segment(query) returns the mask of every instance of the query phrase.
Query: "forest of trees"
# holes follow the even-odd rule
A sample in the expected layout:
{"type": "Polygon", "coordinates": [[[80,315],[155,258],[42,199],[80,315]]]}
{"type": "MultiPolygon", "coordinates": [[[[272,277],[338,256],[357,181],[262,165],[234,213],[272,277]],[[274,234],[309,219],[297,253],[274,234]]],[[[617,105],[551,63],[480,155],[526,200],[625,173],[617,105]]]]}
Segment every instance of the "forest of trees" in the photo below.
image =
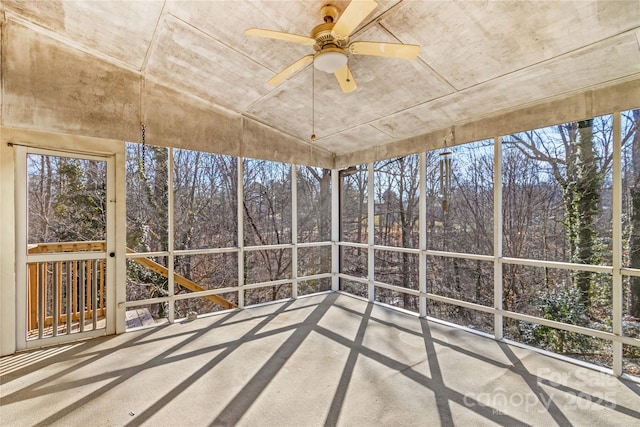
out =
{"type": "MultiPolygon", "coordinates": [[[[205,253],[175,256],[174,271],[206,290],[238,287],[238,208],[238,161],[235,157],[175,149],[173,153],[173,250],[200,250],[205,253]],[[217,249],[214,254],[206,249],[217,249]]],[[[242,190],[243,194],[243,245],[245,249],[243,263],[243,284],[251,284],[293,279],[292,252],[292,171],[290,165],[246,158],[243,162],[242,190]]],[[[167,251],[169,247],[168,220],[168,152],[167,148],[129,144],[127,168],[127,203],[128,247],[137,252],[167,251]]],[[[329,242],[331,229],[331,170],[311,167],[297,167],[297,243],[329,242]]],[[[169,295],[167,278],[128,260],[127,299],[133,301],[169,295]]],[[[298,248],[297,277],[331,273],[331,250],[328,246],[298,248]]],[[[248,305],[293,297],[292,283],[281,283],[243,291],[244,303],[248,305]]],[[[200,297],[175,302],[176,318],[184,317],[190,310],[201,314],[222,309],[216,302],[200,297]]],[[[330,277],[299,281],[297,294],[302,295],[330,289],[330,277]]],[[[167,316],[168,302],[147,307],[155,317],[167,316]]],[[[220,295],[234,304],[238,303],[238,291],[229,291],[220,295]]],[[[168,256],[153,257],[156,263],[167,266],[168,256]]],[[[177,285],[174,294],[191,292],[177,285]]]]}
{"type": "MultiPolygon", "coordinates": [[[[419,271],[419,155],[376,161],[371,172],[365,164],[340,171],[340,188],[331,188],[331,169],[295,166],[297,206],[292,205],[292,165],[243,158],[240,181],[236,157],[127,143],[127,245],[134,253],[188,251],[171,257],[161,253],[147,256],[164,268],[172,258],[175,272],[205,289],[226,289],[221,297],[237,305],[239,284],[275,283],[242,291],[246,306],[293,296],[292,278],[323,274],[327,276],[298,281],[298,295],[331,289],[331,225],[340,227],[340,272],[359,279],[368,278],[368,193],[373,192],[374,281],[417,291],[419,271]],[[340,191],[340,224],[331,224],[331,193],[340,191]],[[243,259],[238,263],[238,239],[242,239],[243,259]],[[291,243],[298,243],[296,266],[291,243]],[[243,217],[238,220],[239,190],[243,217]],[[369,173],[373,173],[373,188],[368,187],[369,173]]],[[[611,267],[614,245],[621,245],[624,267],[640,268],[640,109],[622,113],[622,242],[613,240],[613,118],[606,116],[503,136],[502,142],[502,245],[503,309],[604,331],[613,331],[612,273],[528,265],[517,260],[524,259],[611,267]]],[[[426,153],[426,240],[427,256],[427,292],[492,308],[494,299],[494,141],[488,140],[453,147],[452,187],[444,211],[439,182],[439,151],[426,153]],[[447,256],[441,252],[472,255],[447,256]]],[[[95,222],[105,202],[103,172],[99,163],[52,159],[34,156],[30,179],[29,242],[104,239],[104,226],[95,222]],[[71,212],[87,212],[87,219],[72,219],[71,212]]],[[[504,329],[505,337],[604,365],[611,366],[611,342],[506,317],[504,329]]],[[[131,259],[127,260],[127,301],[136,301],[169,295],[168,280],[131,259]]],[[[493,315],[450,304],[429,300],[428,315],[491,333],[493,329],[493,315]]],[[[623,275],[623,334],[640,339],[640,277],[623,275]]],[[[420,311],[418,296],[375,286],[375,300],[416,312],[420,311]]],[[[190,312],[208,313],[222,308],[212,300],[197,296],[172,302],[177,319],[190,312]]],[[[638,347],[624,345],[624,371],[640,375],[638,347]]],[[[364,281],[341,279],[341,290],[368,297],[368,285],[364,281]]],[[[167,317],[170,302],[147,305],[154,317],[167,317]]],[[[176,283],[174,293],[180,295],[192,292],[176,283]]]]}
{"type": "MultiPolygon", "coordinates": [[[[612,115],[505,136],[502,148],[502,253],[503,257],[592,265],[612,266],[612,202],[613,124],[612,115]]],[[[484,255],[493,255],[493,141],[480,141],[455,148],[451,193],[448,197],[448,210],[443,210],[439,184],[438,151],[426,154],[427,181],[426,196],[428,250],[484,255]]],[[[524,265],[516,261],[503,263],[503,309],[603,331],[613,331],[612,274],[584,270],[524,265]]],[[[378,162],[374,163],[374,224],[376,245],[418,248],[418,155],[378,162]]],[[[429,255],[427,259],[427,292],[487,306],[493,306],[493,262],[455,257],[429,255]]],[[[623,113],[622,146],[622,194],[623,266],[640,269],[640,134],[637,130],[640,109],[623,113]]],[[[504,333],[509,338],[611,367],[611,344],[603,340],[532,323],[506,319],[504,333]]],[[[367,193],[368,165],[360,165],[342,173],[342,241],[365,244],[368,239],[367,193]]],[[[375,280],[405,288],[418,290],[418,255],[375,248],[375,280]]],[[[493,315],[437,301],[428,301],[428,315],[489,332],[493,331],[493,315]]],[[[623,276],[623,334],[640,339],[639,319],[640,277],[623,276]]],[[[357,277],[367,278],[367,249],[357,246],[342,247],[342,271],[357,277]]],[[[376,287],[375,300],[418,312],[418,296],[376,287]]],[[[636,375],[640,373],[638,347],[624,345],[625,370],[636,375]]],[[[367,285],[356,281],[343,281],[343,290],[367,296],[367,285]]]]}
{"type": "Polygon", "coordinates": [[[27,159],[28,183],[28,244],[48,242],[64,242],[90,240],[104,240],[106,227],[106,163],[102,161],[86,160],[77,158],[35,154],[30,154],[27,159]]]}

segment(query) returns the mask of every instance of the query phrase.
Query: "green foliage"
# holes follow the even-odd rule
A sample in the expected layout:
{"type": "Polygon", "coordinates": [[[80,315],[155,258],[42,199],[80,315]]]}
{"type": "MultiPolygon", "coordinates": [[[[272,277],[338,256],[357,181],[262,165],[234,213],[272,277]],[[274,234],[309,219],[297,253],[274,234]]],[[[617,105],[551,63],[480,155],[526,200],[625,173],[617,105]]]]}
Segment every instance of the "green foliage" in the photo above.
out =
{"type": "Polygon", "coordinates": [[[588,315],[591,320],[601,323],[603,326],[596,329],[607,329],[611,327],[613,294],[612,296],[612,276],[609,274],[597,273],[593,273],[590,291],[590,304],[588,312],[588,315]]]}
{"type": "Polygon", "coordinates": [[[32,155],[29,159],[29,240],[35,242],[101,240],[105,239],[106,207],[105,166],[104,162],[63,157],[32,155]]]}
{"type": "MultiPolygon", "coordinates": [[[[582,293],[580,289],[562,284],[550,290],[540,292],[535,299],[536,305],[540,307],[542,318],[574,325],[586,326],[588,322],[585,305],[582,299],[582,293]]],[[[524,342],[552,351],[560,353],[569,353],[584,352],[589,346],[589,339],[583,335],[528,322],[523,322],[519,331],[524,342]]]]}

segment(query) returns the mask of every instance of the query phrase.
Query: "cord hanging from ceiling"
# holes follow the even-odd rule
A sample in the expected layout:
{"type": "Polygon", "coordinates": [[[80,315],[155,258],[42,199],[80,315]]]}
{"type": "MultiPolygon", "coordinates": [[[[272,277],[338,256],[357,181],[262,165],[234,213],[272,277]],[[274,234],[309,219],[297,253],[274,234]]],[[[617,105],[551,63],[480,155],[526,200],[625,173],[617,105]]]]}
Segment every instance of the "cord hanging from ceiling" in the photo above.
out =
{"type": "Polygon", "coordinates": [[[140,168],[144,176],[146,173],[145,167],[146,159],[146,127],[143,121],[141,124],[141,135],[142,151],[140,163],[140,168]]]}
{"type": "Polygon", "coordinates": [[[312,133],[310,139],[312,143],[315,142],[316,138],[315,129],[315,67],[311,67],[312,69],[312,133]]]}
{"type": "Polygon", "coordinates": [[[139,167],[144,177],[146,174],[146,169],[145,165],[146,161],[146,128],[144,120],[145,116],[144,108],[144,104],[145,100],[144,97],[146,90],[146,80],[144,75],[140,75],[140,93],[139,104],[141,135],[141,141],[142,147],[141,159],[139,159],[139,167]]]}

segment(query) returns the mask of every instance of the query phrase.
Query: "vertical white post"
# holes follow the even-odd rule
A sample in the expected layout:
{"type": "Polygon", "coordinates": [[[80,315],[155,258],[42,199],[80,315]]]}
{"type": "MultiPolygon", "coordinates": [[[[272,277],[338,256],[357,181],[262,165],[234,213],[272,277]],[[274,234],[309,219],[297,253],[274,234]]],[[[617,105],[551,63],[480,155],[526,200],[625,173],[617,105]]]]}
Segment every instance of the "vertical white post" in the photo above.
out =
{"type": "Polygon", "coordinates": [[[291,237],[293,246],[292,251],[292,298],[298,298],[298,251],[297,253],[298,235],[297,206],[298,205],[297,188],[297,166],[293,163],[291,166],[291,222],[291,231],[292,235],[291,237]]]}
{"type": "Polygon", "coordinates": [[[242,309],[244,306],[244,212],[243,208],[244,198],[243,175],[243,157],[237,157],[237,168],[238,172],[237,177],[237,235],[238,257],[238,307],[242,309]]]}
{"type": "Polygon", "coordinates": [[[173,148],[169,147],[168,150],[168,219],[168,248],[169,254],[167,263],[168,277],[168,296],[170,297],[169,304],[169,310],[168,319],[169,323],[173,323],[175,320],[175,302],[172,297],[175,295],[174,270],[175,259],[174,252],[174,171],[173,148]]]}
{"type": "MultiPolygon", "coordinates": [[[[500,137],[494,137],[494,174],[493,178],[494,190],[493,238],[494,256],[494,308],[497,310],[503,310],[503,293],[502,266],[501,262],[502,254],[503,229],[502,200],[502,141],[500,137]]],[[[499,340],[503,338],[503,316],[500,314],[494,314],[494,337],[499,340]]]]}
{"type": "MultiPolygon", "coordinates": [[[[120,146],[120,150],[115,153],[115,197],[108,197],[108,200],[115,200],[115,210],[114,227],[109,228],[115,239],[115,256],[116,271],[115,281],[108,283],[113,283],[115,288],[115,293],[109,293],[107,290],[108,296],[113,295],[113,309],[109,308],[107,315],[107,334],[117,333],[118,334],[126,332],[126,308],[119,307],[119,303],[126,301],[127,276],[126,245],[126,221],[115,220],[121,218],[126,218],[126,205],[124,201],[126,200],[126,143],[123,141],[120,146]],[[109,324],[109,318],[115,319],[114,331],[109,324]]],[[[107,241],[114,241],[108,236],[107,241]]],[[[107,299],[107,307],[109,307],[109,302],[107,299]]],[[[110,252],[109,247],[106,252],[110,252]]],[[[110,187],[108,183],[107,190],[110,187]]]]}
{"type": "MultiPolygon", "coordinates": [[[[620,112],[613,113],[613,149],[612,216],[612,239],[613,243],[612,254],[613,277],[612,278],[612,300],[613,304],[612,313],[612,324],[614,336],[622,336],[622,313],[623,309],[622,292],[622,219],[622,167],[621,160],[622,156],[621,139],[621,133],[622,125],[620,112]]],[[[613,351],[613,369],[614,375],[618,376],[622,375],[623,353],[623,347],[622,343],[613,341],[612,345],[613,351]]]]}
{"type": "MultiPolygon", "coordinates": [[[[15,282],[18,286],[14,288],[15,290],[15,304],[16,314],[14,322],[15,330],[15,350],[26,349],[27,327],[27,275],[26,271],[27,239],[27,160],[26,162],[27,151],[24,147],[14,146],[15,150],[15,175],[14,179],[15,185],[15,240],[16,252],[15,282]]],[[[2,286],[6,287],[8,283],[3,283],[2,286]]]]}
{"type": "Polygon", "coordinates": [[[373,283],[375,275],[374,254],[374,248],[373,248],[375,241],[374,237],[375,229],[374,189],[374,163],[368,163],[367,206],[368,210],[367,219],[368,247],[368,298],[370,302],[375,301],[375,291],[373,283]]]}
{"type": "Polygon", "coordinates": [[[331,265],[332,281],[332,291],[339,291],[339,259],[340,249],[338,243],[340,239],[340,208],[339,204],[340,198],[340,176],[338,169],[332,169],[331,174],[331,223],[332,261],[331,265]]]}
{"type": "Polygon", "coordinates": [[[427,291],[427,257],[426,253],[427,247],[427,226],[426,203],[426,152],[421,152],[419,159],[419,247],[420,251],[419,256],[419,290],[421,294],[419,298],[419,312],[421,317],[427,317],[427,299],[424,295],[427,291]]]}

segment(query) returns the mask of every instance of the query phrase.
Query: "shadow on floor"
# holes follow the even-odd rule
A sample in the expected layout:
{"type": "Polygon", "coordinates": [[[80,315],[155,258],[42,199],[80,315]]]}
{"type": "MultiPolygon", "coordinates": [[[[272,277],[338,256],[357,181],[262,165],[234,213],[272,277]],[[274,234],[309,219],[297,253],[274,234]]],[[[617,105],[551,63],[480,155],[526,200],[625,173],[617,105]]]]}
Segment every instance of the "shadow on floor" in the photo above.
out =
{"type": "Polygon", "coordinates": [[[28,424],[33,425],[74,424],[90,419],[92,425],[420,425],[577,425],[586,420],[602,425],[629,425],[640,419],[639,386],[596,372],[582,375],[576,366],[472,334],[393,311],[338,293],[332,293],[222,314],[194,321],[13,355],[0,360],[2,387],[0,425],[28,424]],[[556,381],[557,377],[537,374],[541,372],[562,373],[571,381],[556,381]],[[572,396],[578,410],[570,407],[572,396]]]}

